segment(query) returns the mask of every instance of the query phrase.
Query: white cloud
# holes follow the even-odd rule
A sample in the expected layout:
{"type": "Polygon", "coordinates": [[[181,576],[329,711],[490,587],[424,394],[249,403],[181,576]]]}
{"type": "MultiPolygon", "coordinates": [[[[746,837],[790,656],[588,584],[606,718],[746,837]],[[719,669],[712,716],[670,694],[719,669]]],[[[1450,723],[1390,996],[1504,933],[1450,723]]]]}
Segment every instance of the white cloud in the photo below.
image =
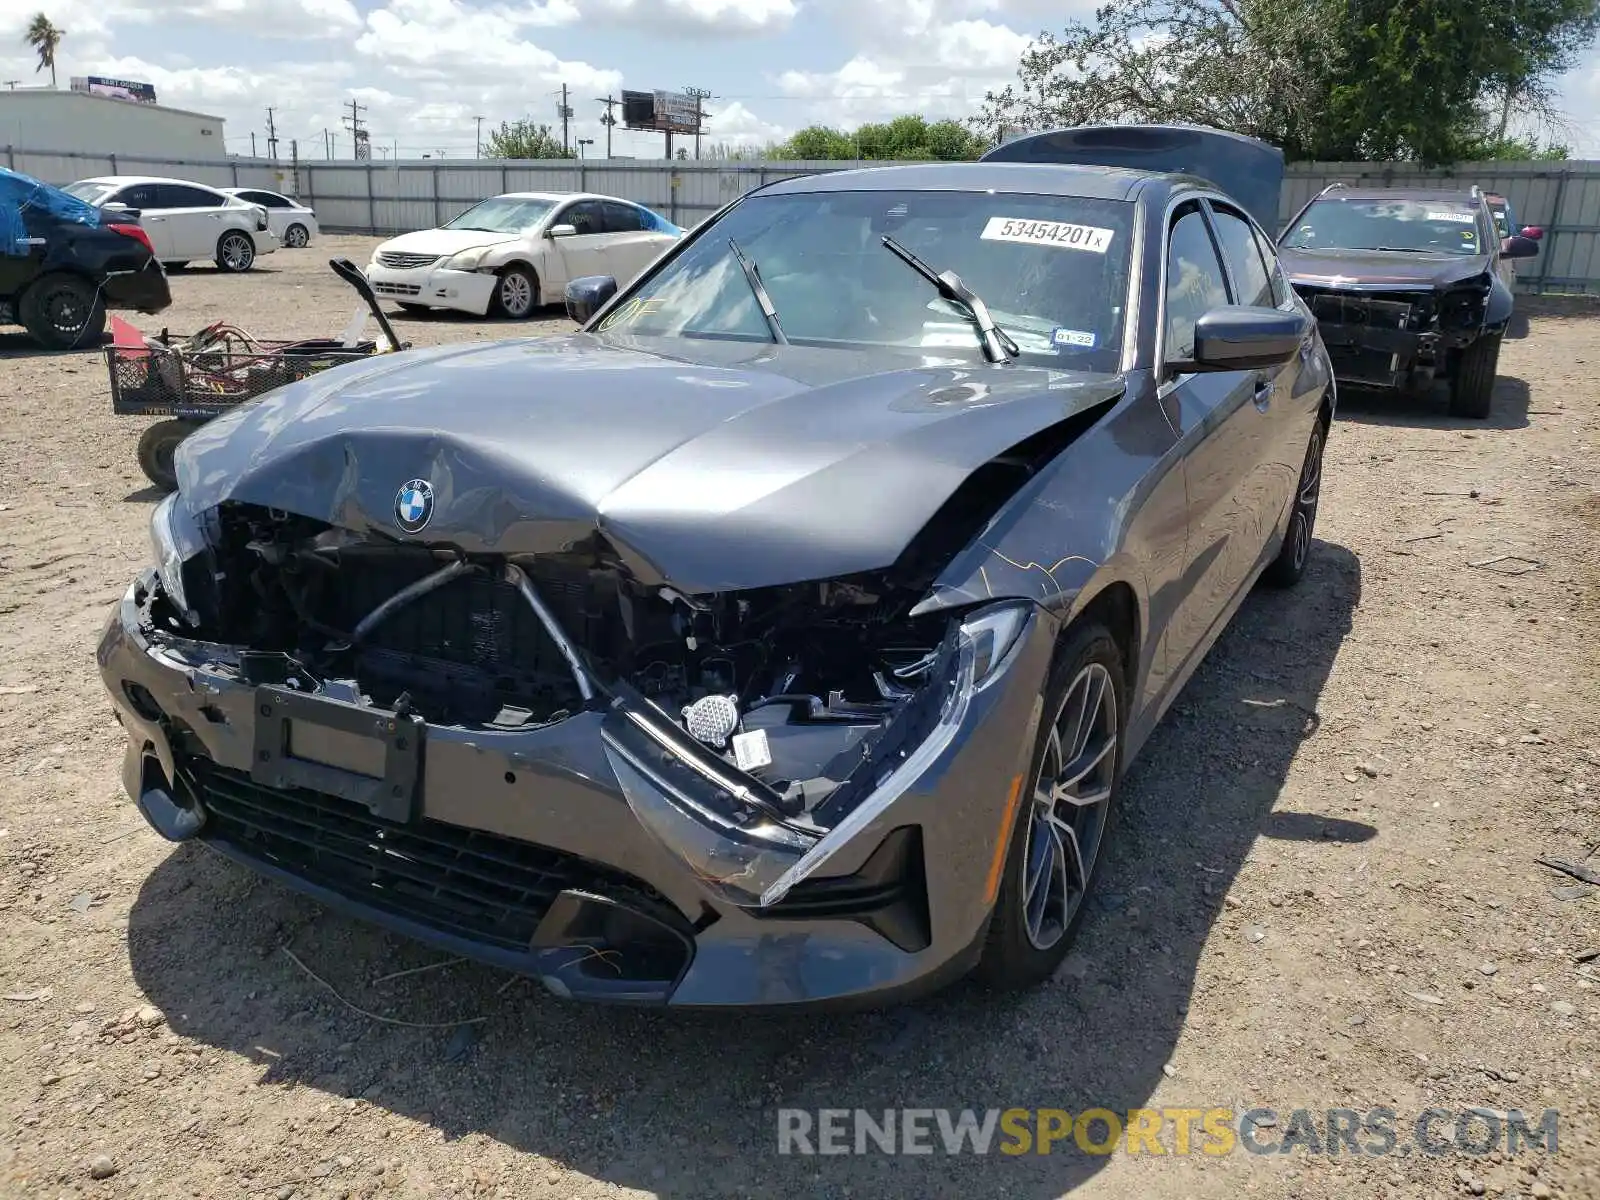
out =
{"type": "Polygon", "coordinates": [[[625,18],[633,25],[686,34],[768,34],[787,30],[799,10],[793,0],[580,0],[586,9],[615,17],[625,18]]]}
{"type": "Polygon", "coordinates": [[[707,135],[710,141],[750,145],[763,145],[769,142],[782,140],[790,131],[759,117],[740,102],[734,102],[715,110],[706,122],[707,135]]]}

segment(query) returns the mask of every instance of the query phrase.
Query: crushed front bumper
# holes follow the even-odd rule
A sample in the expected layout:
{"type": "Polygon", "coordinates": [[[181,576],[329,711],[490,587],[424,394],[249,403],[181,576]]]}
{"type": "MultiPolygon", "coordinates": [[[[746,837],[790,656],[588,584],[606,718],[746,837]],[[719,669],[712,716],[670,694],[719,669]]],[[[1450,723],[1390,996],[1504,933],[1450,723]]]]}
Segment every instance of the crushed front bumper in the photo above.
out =
{"type": "Polygon", "coordinates": [[[823,866],[768,905],[731,898],[729,888],[692,867],[637,815],[639,776],[619,780],[619,746],[630,763],[643,760],[615,706],[588,710],[549,726],[516,732],[433,726],[315,694],[294,696],[246,682],[229,648],[175,640],[152,630],[153,571],[136,581],[112,613],[97,653],[100,670],[128,737],[123,784],[153,827],[173,841],[197,837],[230,857],[339,909],[457,953],[538,977],[557,995],[605,1001],[699,1007],[882,1003],[938,987],[968,970],[982,945],[1009,830],[1009,798],[1029,764],[1056,627],[1051,616],[1033,609],[1008,655],[961,709],[959,726],[906,788],[852,833],[823,866]],[[304,756],[292,772],[270,759],[277,750],[304,756]]]}
{"type": "Polygon", "coordinates": [[[1337,382],[1369,388],[1415,391],[1427,389],[1443,362],[1442,338],[1433,325],[1426,298],[1369,296],[1328,291],[1307,296],[1320,329],[1337,382]]]}
{"type": "Polygon", "coordinates": [[[397,302],[425,307],[451,309],[481,316],[487,315],[498,279],[493,273],[446,269],[436,265],[414,268],[392,268],[373,263],[366,268],[366,277],[379,297],[397,302]]]}

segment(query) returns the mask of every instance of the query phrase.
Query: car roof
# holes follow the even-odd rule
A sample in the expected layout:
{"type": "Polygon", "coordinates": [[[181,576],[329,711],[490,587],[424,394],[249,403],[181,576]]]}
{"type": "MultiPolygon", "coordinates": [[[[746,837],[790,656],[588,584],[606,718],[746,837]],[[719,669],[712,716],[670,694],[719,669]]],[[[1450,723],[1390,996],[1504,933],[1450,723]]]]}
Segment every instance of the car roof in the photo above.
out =
{"type": "Polygon", "coordinates": [[[1346,186],[1335,188],[1320,195],[1316,199],[1393,200],[1404,200],[1452,202],[1470,205],[1477,203],[1478,198],[1469,190],[1412,188],[1354,188],[1346,186]]]}
{"type": "Polygon", "coordinates": [[[238,194],[247,191],[255,191],[264,192],[271,195],[280,195],[288,198],[289,194],[265,187],[223,187],[214,189],[227,194],[238,194]]]}
{"type": "Polygon", "coordinates": [[[75,182],[111,185],[153,184],[170,184],[199,187],[220,192],[225,190],[214,185],[202,183],[197,181],[166,177],[134,176],[104,176],[87,178],[75,182]]]}
{"type": "Polygon", "coordinates": [[[931,191],[999,191],[1091,199],[1128,200],[1144,185],[1152,182],[1211,189],[1211,185],[1190,176],[1095,165],[988,162],[963,162],[856,169],[804,176],[781,181],[762,189],[762,194],[798,194],[826,191],[926,190],[931,191]]]}

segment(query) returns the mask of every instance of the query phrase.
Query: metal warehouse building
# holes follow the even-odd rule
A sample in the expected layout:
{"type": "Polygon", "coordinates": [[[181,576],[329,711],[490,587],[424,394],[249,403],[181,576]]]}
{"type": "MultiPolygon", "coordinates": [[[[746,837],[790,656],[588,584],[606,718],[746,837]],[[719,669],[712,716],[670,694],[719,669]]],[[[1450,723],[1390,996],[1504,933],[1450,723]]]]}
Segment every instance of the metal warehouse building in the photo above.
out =
{"type": "Polygon", "coordinates": [[[0,90],[0,155],[7,146],[15,151],[52,152],[59,154],[115,155],[216,160],[225,158],[223,118],[153,104],[141,103],[75,91],[39,88],[33,89],[0,90]]]}

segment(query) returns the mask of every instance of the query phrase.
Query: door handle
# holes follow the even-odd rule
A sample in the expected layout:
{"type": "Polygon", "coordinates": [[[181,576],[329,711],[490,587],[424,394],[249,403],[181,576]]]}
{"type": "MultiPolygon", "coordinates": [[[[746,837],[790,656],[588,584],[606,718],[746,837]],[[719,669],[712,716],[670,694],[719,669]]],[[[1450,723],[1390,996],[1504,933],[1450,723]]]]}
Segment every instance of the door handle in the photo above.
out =
{"type": "Polygon", "coordinates": [[[1263,411],[1269,407],[1271,402],[1274,386],[1273,380],[1269,378],[1259,378],[1256,384],[1253,399],[1257,408],[1263,411]]]}

